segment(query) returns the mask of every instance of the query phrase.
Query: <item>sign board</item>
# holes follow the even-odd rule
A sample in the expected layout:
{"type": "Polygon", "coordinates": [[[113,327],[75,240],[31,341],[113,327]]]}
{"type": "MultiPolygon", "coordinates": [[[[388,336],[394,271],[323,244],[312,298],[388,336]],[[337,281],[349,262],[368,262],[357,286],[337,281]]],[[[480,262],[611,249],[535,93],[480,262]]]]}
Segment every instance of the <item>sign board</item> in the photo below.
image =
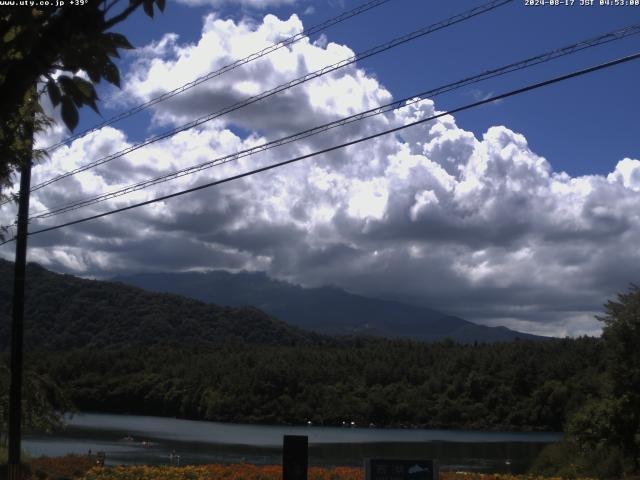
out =
{"type": "Polygon", "coordinates": [[[432,460],[398,459],[365,459],[365,480],[439,480],[439,469],[436,461],[432,460]]]}
{"type": "Polygon", "coordinates": [[[307,480],[308,462],[308,436],[285,435],[283,439],[283,480],[307,480]]]}

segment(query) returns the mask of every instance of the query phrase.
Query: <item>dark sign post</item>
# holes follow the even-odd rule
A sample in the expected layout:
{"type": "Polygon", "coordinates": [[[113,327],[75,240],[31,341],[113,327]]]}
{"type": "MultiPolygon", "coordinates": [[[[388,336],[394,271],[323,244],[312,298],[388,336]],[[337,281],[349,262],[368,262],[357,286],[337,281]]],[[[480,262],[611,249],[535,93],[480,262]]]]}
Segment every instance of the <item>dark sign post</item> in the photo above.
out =
{"type": "Polygon", "coordinates": [[[367,459],[365,462],[365,480],[439,480],[439,471],[437,463],[433,460],[390,459],[367,459]]]}
{"type": "Polygon", "coordinates": [[[285,435],[283,439],[283,480],[307,480],[308,462],[308,436],[285,435]]]}

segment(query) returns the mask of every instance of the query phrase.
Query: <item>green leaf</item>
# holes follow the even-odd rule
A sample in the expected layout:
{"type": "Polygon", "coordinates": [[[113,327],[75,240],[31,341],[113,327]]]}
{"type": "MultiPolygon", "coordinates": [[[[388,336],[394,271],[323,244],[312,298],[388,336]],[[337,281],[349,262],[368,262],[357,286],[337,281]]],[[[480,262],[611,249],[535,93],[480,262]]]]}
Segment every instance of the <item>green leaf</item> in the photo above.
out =
{"type": "Polygon", "coordinates": [[[66,48],[62,47],[65,49],[61,53],[61,64],[65,66],[65,70],[74,72],[78,70],[82,61],[82,52],[77,48],[66,48]]]}
{"type": "Polygon", "coordinates": [[[164,12],[165,4],[165,0],[156,0],[156,4],[161,12],[164,12]]]}
{"type": "Polygon", "coordinates": [[[104,40],[112,45],[117,48],[124,49],[133,49],[135,48],[129,41],[125,36],[120,34],[111,32],[108,32],[103,35],[104,40]]]}
{"type": "Polygon", "coordinates": [[[50,79],[47,83],[47,91],[50,99],[54,107],[60,104],[61,98],[61,93],[54,79],[50,79]]]}
{"type": "Polygon", "coordinates": [[[85,70],[93,83],[97,83],[100,81],[101,77],[100,69],[96,63],[92,62],[90,63],[85,64],[85,70]]]}
{"type": "Polygon", "coordinates": [[[100,112],[96,103],[95,99],[88,99],[85,103],[95,112],[100,115],[100,112]]]}
{"type": "Polygon", "coordinates": [[[16,29],[14,28],[12,28],[8,30],[3,37],[3,41],[4,43],[8,43],[14,40],[16,36],[16,29]]]}
{"type": "Polygon", "coordinates": [[[91,81],[95,84],[99,83],[102,78],[102,74],[103,66],[106,62],[110,61],[108,55],[103,52],[94,51],[91,55],[87,56],[83,64],[83,68],[87,73],[91,81]]]}
{"type": "Polygon", "coordinates": [[[79,92],[84,96],[83,103],[90,106],[96,113],[99,113],[96,101],[98,97],[93,84],[77,76],[74,76],[73,81],[79,92]]]}
{"type": "Polygon", "coordinates": [[[57,82],[60,86],[63,94],[65,96],[73,97],[75,92],[76,92],[76,88],[71,78],[65,75],[60,75],[57,80],[57,82]]]}
{"type": "Polygon", "coordinates": [[[65,96],[74,103],[77,107],[81,107],[84,103],[84,95],[78,89],[74,81],[69,77],[65,75],[58,77],[58,82],[62,88],[65,96]]]}
{"type": "Polygon", "coordinates": [[[153,8],[154,0],[143,0],[143,8],[145,12],[149,17],[153,18],[154,14],[153,8]]]}
{"type": "Polygon", "coordinates": [[[74,76],[72,80],[73,80],[76,88],[87,98],[95,98],[96,94],[95,90],[92,84],[78,76],[74,76]]]}
{"type": "Polygon", "coordinates": [[[118,69],[114,63],[109,60],[103,65],[102,76],[109,82],[119,87],[120,87],[120,78],[118,69]]]}
{"type": "Polygon", "coordinates": [[[61,98],[61,115],[64,122],[67,127],[72,131],[74,130],[78,123],[79,119],[78,111],[72,100],[69,96],[66,95],[61,98]]]}

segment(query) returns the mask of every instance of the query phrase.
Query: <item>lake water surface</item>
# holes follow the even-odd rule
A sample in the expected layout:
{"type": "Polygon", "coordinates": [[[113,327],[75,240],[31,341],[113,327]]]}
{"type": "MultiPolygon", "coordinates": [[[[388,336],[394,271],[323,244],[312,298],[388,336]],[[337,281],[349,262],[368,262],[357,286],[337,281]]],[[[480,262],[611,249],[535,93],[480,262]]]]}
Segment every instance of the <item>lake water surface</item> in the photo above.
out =
{"type": "Polygon", "coordinates": [[[246,462],[258,464],[276,464],[281,462],[282,436],[288,434],[309,436],[310,465],[348,465],[361,466],[364,458],[370,457],[439,459],[441,465],[451,469],[475,469],[518,473],[526,469],[545,445],[560,440],[561,433],[537,433],[491,432],[451,430],[401,429],[277,426],[230,424],[141,416],[100,414],[78,414],[71,418],[66,429],[51,436],[37,435],[26,435],[22,446],[34,456],[57,456],[69,453],[85,454],[90,450],[94,453],[101,451],[106,453],[107,464],[169,464],[172,451],[179,455],[181,464],[246,462]]]}

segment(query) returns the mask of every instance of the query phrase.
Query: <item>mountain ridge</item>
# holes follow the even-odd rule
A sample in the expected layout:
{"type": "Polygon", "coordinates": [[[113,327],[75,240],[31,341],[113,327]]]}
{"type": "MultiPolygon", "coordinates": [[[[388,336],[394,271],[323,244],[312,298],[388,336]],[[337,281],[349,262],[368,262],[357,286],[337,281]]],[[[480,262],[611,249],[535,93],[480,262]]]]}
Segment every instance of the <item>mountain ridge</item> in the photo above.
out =
{"type": "MultiPolygon", "coordinates": [[[[61,350],[84,347],[101,348],[116,348],[132,345],[149,345],[166,342],[203,346],[232,341],[257,344],[288,345],[299,343],[322,343],[329,340],[276,319],[253,307],[220,307],[173,294],[148,292],[138,287],[104,281],[83,279],[70,275],[51,272],[37,264],[29,263],[27,269],[25,308],[25,345],[26,349],[61,350]]],[[[13,263],[0,259],[0,352],[8,347],[9,340],[13,278],[13,263]]]]}
{"type": "Polygon", "coordinates": [[[175,293],[209,303],[234,306],[251,305],[279,319],[307,330],[329,335],[368,335],[389,338],[400,338],[431,342],[449,339],[462,343],[508,341],[517,338],[531,340],[544,340],[550,338],[515,331],[504,327],[491,327],[479,325],[464,319],[428,308],[416,306],[395,301],[378,299],[350,293],[335,286],[308,288],[271,278],[264,272],[245,272],[233,273],[222,270],[214,270],[207,272],[167,273],[147,273],[114,277],[114,281],[136,286],[150,291],[175,293]]]}

